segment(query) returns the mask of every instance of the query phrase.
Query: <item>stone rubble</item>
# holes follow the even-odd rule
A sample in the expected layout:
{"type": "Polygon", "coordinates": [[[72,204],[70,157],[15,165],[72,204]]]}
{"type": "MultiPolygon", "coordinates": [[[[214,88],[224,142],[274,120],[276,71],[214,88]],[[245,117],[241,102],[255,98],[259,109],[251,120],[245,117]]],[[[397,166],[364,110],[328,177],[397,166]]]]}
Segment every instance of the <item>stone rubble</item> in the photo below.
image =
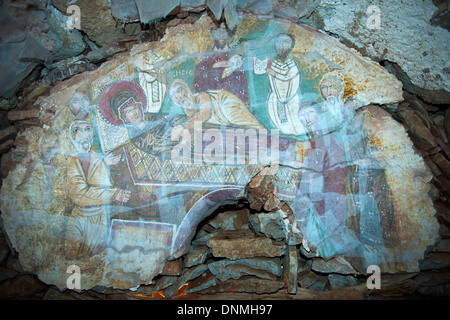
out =
{"type": "MultiPolygon", "coordinates": [[[[306,295],[305,289],[312,293],[321,292],[325,293],[331,290],[345,299],[345,288],[354,288],[366,298],[377,299],[391,298],[395,296],[416,294],[425,297],[440,297],[449,295],[449,280],[450,260],[448,248],[443,250],[436,244],[435,252],[431,252],[421,264],[421,272],[404,274],[403,278],[383,276],[383,291],[362,291],[361,287],[367,280],[367,275],[357,273],[352,267],[351,263],[342,257],[326,260],[315,257],[309,258],[302,254],[301,246],[276,246],[276,258],[267,249],[266,253],[260,251],[260,243],[275,242],[261,232],[257,234],[247,225],[254,215],[265,214],[249,209],[232,210],[216,213],[199,229],[188,254],[177,260],[166,263],[165,272],[161,274],[149,285],[140,286],[134,291],[118,290],[98,288],[81,293],[72,292],[68,290],[61,292],[42,283],[35,276],[23,274],[19,261],[10,251],[4,236],[0,238],[1,267],[0,296],[7,299],[96,299],[133,299],[137,298],[154,299],[182,298],[188,295],[215,296],[226,295],[230,292],[263,295],[284,295],[294,297],[306,295]],[[204,244],[205,234],[212,234],[207,243],[212,239],[233,240],[233,235],[240,235],[239,240],[246,242],[244,247],[246,252],[253,252],[256,256],[238,255],[235,246],[222,246],[222,255],[227,257],[215,257],[213,249],[204,244]],[[248,220],[241,217],[248,216],[248,220]],[[230,226],[238,228],[233,230],[230,226]]],[[[449,210],[443,208],[442,217],[445,224],[449,210]]]]}

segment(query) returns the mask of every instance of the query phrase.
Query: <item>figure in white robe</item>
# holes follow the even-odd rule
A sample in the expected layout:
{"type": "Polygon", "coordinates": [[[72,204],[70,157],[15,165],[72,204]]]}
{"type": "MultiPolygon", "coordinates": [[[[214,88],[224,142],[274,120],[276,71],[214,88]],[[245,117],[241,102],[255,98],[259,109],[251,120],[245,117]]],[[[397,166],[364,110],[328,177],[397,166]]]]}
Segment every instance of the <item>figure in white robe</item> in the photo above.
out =
{"type": "Polygon", "coordinates": [[[137,61],[135,65],[138,71],[139,77],[139,84],[145,92],[147,99],[146,107],[145,113],[158,113],[160,110],[164,101],[166,86],[162,79],[163,77],[161,71],[153,65],[163,60],[161,55],[151,52],[148,55],[137,61]]]}
{"type": "Polygon", "coordinates": [[[289,55],[294,45],[294,39],[291,35],[283,33],[277,36],[275,47],[277,55],[274,60],[270,58],[263,60],[254,58],[253,63],[253,72],[256,74],[262,74],[267,73],[271,89],[269,95],[267,105],[269,116],[274,126],[283,134],[287,134],[298,135],[306,132],[298,118],[298,114],[300,107],[299,90],[301,79],[299,70],[295,62],[289,55]]]}

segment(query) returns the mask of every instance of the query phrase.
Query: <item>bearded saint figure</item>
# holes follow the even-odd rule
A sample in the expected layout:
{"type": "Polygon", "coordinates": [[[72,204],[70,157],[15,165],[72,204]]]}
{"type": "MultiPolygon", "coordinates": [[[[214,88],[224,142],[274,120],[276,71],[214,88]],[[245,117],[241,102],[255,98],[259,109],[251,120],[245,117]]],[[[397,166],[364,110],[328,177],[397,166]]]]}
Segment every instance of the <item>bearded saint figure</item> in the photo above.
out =
{"type": "Polygon", "coordinates": [[[76,151],[76,155],[69,158],[67,168],[67,176],[68,194],[74,205],[68,222],[65,243],[66,256],[70,259],[89,257],[102,251],[107,237],[108,211],[108,205],[114,200],[124,203],[128,201],[131,195],[129,190],[120,189],[113,186],[110,178],[109,169],[104,157],[91,151],[94,130],[90,121],[78,120],[72,123],[69,128],[70,139],[76,151]]]}
{"type": "Polygon", "coordinates": [[[247,78],[243,66],[243,58],[240,54],[236,54],[230,47],[230,36],[224,24],[219,27],[215,27],[211,28],[211,36],[214,42],[212,51],[207,53],[199,63],[196,68],[196,72],[193,84],[193,92],[199,92],[211,89],[220,89],[229,91],[238,97],[245,105],[249,104],[247,84],[247,78]]]}
{"type": "Polygon", "coordinates": [[[285,33],[281,33],[275,37],[275,49],[276,57],[263,60],[256,58],[253,59],[253,72],[256,74],[267,74],[270,85],[270,91],[267,103],[268,114],[273,125],[283,134],[288,134],[297,135],[306,133],[304,127],[298,118],[298,114],[300,107],[299,89],[301,80],[300,72],[295,62],[291,56],[291,52],[295,44],[295,39],[292,35],[285,33]]]}

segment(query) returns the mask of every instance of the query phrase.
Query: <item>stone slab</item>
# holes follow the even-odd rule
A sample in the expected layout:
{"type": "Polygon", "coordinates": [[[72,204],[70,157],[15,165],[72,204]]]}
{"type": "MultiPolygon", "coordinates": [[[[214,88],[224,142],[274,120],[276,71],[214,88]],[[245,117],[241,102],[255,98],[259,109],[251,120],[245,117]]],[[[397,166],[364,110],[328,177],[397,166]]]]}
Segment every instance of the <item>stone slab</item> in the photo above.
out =
{"type": "Polygon", "coordinates": [[[249,232],[233,231],[227,231],[229,232],[224,232],[217,236],[210,238],[207,242],[208,247],[210,247],[212,254],[216,257],[225,257],[232,260],[256,257],[279,257],[283,255],[286,249],[286,245],[282,242],[276,242],[262,235],[257,235],[249,232]]]}

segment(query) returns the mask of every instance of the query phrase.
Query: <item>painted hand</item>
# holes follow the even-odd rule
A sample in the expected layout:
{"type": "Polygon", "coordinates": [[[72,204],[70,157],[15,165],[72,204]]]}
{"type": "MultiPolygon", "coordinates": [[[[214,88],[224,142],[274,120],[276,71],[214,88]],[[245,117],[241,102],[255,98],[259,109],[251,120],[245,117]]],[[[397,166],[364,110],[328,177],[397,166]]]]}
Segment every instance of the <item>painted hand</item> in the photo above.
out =
{"type": "Polygon", "coordinates": [[[130,190],[120,189],[115,198],[115,200],[123,203],[128,202],[131,196],[131,192],[130,190]]]}
{"type": "Polygon", "coordinates": [[[109,166],[114,165],[120,162],[121,158],[122,158],[121,154],[117,155],[112,154],[108,154],[104,159],[105,163],[109,166]]]}
{"type": "Polygon", "coordinates": [[[271,68],[270,67],[266,69],[267,74],[271,76],[276,76],[276,72],[271,68]]]}

